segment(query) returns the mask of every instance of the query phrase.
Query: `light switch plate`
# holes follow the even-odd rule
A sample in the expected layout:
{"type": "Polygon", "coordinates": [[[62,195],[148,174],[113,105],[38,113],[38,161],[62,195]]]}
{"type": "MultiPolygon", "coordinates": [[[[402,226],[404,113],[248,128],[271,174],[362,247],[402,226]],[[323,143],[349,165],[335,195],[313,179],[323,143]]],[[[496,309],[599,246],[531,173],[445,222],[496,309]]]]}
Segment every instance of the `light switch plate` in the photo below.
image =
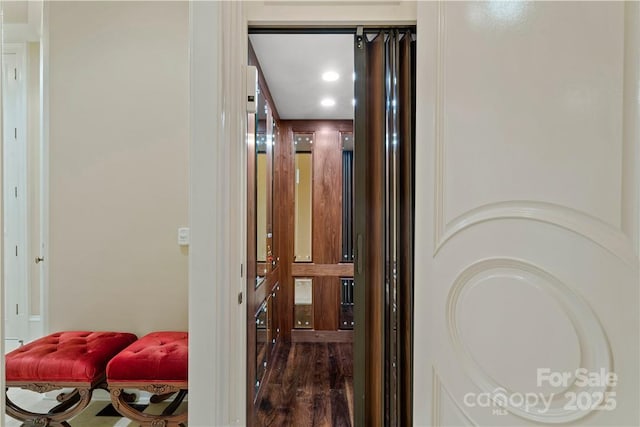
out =
{"type": "Polygon", "coordinates": [[[181,246],[188,246],[190,242],[190,229],[187,227],[180,227],[182,228],[178,228],[178,244],[181,246]]]}

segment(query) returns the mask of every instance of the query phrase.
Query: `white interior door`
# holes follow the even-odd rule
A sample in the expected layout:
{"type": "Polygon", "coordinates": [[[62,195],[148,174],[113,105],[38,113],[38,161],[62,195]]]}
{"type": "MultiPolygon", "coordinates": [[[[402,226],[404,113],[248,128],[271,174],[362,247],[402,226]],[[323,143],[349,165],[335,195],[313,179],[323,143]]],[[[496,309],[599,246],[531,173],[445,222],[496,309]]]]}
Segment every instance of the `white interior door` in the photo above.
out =
{"type": "Polygon", "coordinates": [[[640,54],[638,4],[619,2],[448,2],[418,4],[418,87],[416,207],[415,425],[445,426],[464,425],[505,426],[563,423],[570,425],[639,425],[638,276],[638,65],[640,54]],[[616,373],[617,382],[606,375],[616,373]]]}
{"type": "Polygon", "coordinates": [[[24,50],[22,46],[5,45],[3,56],[3,100],[3,149],[4,221],[4,245],[5,305],[4,310],[5,350],[9,351],[18,346],[27,338],[28,329],[27,276],[27,257],[28,253],[27,234],[27,214],[26,167],[26,132],[24,102],[24,50]]]}

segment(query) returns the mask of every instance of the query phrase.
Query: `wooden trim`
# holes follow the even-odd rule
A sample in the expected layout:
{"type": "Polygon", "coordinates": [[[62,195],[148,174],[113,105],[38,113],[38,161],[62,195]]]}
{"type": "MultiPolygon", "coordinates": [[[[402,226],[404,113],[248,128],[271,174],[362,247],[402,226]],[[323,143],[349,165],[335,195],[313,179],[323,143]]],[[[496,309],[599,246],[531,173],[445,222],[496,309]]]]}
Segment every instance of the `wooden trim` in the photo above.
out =
{"type": "MultiPolygon", "coordinates": [[[[358,100],[354,108],[354,225],[354,299],[360,303],[354,305],[354,344],[353,348],[354,360],[353,373],[354,425],[365,425],[367,401],[367,391],[366,382],[367,338],[366,317],[369,308],[367,302],[367,293],[364,285],[367,281],[367,275],[364,267],[367,261],[364,251],[367,227],[366,220],[367,207],[365,194],[367,186],[367,160],[369,146],[366,136],[366,126],[367,122],[366,109],[368,99],[365,79],[357,78],[354,85],[354,97],[358,100]]],[[[355,36],[354,66],[356,75],[364,76],[367,70],[363,36],[355,36]]]]}
{"type": "Polygon", "coordinates": [[[315,343],[330,342],[353,343],[353,330],[322,331],[310,330],[301,330],[295,329],[291,331],[291,342],[310,342],[315,343]]]}
{"type": "Polygon", "coordinates": [[[188,389],[188,381],[163,381],[159,382],[141,381],[108,381],[108,385],[109,389],[115,389],[119,388],[122,389],[133,388],[147,391],[155,395],[159,395],[167,393],[174,393],[183,390],[188,389]]]}
{"type": "MultiPolygon", "coordinates": [[[[385,281],[384,266],[385,262],[384,245],[385,230],[384,217],[385,185],[384,181],[385,171],[384,155],[385,143],[385,75],[384,37],[377,37],[371,42],[366,44],[367,56],[366,88],[368,96],[366,108],[366,143],[371,146],[365,157],[367,179],[365,193],[356,197],[365,197],[366,237],[364,248],[366,282],[366,355],[367,359],[365,388],[366,398],[365,425],[380,425],[384,424],[385,358],[384,334],[385,292],[385,281]]],[[[360,156],[358,149],[358,141],[356,141],[356,157],[360,156]]]]}
{"type": "Polygon", "coordinates": [[[309,277],[324,276],[353,277],[354,271],[354,267],[352,263],[326,264],[304,263],[291,263],[291,273],[293,277],[311,276],[309,277]]]}
{"type": "Polygon", "coordinates": [[[104,375],[102,378],[92,383],[90,382],[68,382],[46,381],[33,382],[17,381],[6,381],[5,386],[8,388],[21,388],[40,393],[42,393],[54,390],[66,388],[76,388],[85,387],[94,388],[104,381],[104,375]]]}
{"type": "Polygon", "coordinates": [[[385,135],[384,54],[383,37],[377,37],[370,43],[356,35],[355,64],[356,74],[362,77],[355,81],[355,94],[358,101],[355,107],[355,167],[355,211],[354,215],[356,242],[354,290],[357,303],[354,307],[355,329],[354,359],[365,363],[354,363],[354,400],[356,425],[384,425],[384,312],[384,198],[384,145],[385,135]]]}
{"type": "Polygon", "coordinates": [[[286,122],[291,128],[293,133],[313,133],[322,130],[328,130],[342,132],[353,132],[353,120],[286,120],[286,122]]]}

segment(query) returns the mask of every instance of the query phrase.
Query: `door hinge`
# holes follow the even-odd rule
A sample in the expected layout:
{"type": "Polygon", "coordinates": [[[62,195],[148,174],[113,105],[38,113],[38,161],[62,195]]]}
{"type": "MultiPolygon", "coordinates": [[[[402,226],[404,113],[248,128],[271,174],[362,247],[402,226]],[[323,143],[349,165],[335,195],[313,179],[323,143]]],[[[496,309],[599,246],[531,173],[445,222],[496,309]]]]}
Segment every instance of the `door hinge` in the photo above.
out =
{"type": "Polygon", "coordinates": [[[364,39],[363,26],[358,26],[356,32],[356,47],[361,50],[364,46],[364,42],[363,44],[364,39]]]}
{"type": "Polygon", "coordinates": [[[17,128],[14,128],[14,139],[17,139],[17,128]]]}
{"type": "Polygon", "coordinates": [[[15,189],[14,190],[15,198],[19,197],[18,196],[17,186],[13,188],[15,189]]]}
{"type": "Polygon", "coordinates": [[[14,68],[14,80],[17,80],[17,68],[14,68]]]}
{"type": "Polygon", "coordinates": [[[15,249],[15,255],[17,258],[18,254],[18,247],[16,244],[15,249]]]}
{"type": "Polygon", "coordinates": [[[243,301],[243,293],[241,292],[239,292],[238,297],[238,304],[241,305],[243,301]]]}
{"type": "Polygon", "coordinates": [[[19,307],[17,303],[16,306],[16,315],[19,315],[19,307]]]}

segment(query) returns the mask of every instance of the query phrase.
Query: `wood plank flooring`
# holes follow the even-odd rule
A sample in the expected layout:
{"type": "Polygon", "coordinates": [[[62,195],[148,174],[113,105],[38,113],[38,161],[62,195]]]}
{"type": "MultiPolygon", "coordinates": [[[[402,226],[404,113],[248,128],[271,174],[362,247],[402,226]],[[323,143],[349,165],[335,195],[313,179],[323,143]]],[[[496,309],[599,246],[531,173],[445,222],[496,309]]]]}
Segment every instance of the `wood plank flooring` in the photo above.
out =
{"type": "Polygon", "coordinates": [[[258,425],[263,426],[329,427],[352,427],[353,420],[353,345],[344,343],[284,343],[274,361],[273,371],[263,386],[265,388],[261,399],[256,406],[258,425]]]}

